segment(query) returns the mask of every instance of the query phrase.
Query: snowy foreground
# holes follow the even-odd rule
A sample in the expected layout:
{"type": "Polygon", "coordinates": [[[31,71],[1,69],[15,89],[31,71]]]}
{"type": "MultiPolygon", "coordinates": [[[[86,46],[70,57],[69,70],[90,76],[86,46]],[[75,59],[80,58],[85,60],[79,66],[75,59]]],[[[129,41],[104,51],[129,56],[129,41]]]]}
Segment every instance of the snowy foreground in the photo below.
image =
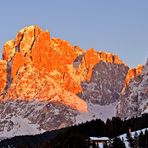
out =
{"type": "MultiPolygon", "coordinates": [[[[126,134],[123,134],[119,136],[122,141],[123,138],[126,148],[129,148],[129,144],[126,137],[126,134]]],[[[142,130],[143,133],[145,133],[146,130],[148,130],[148,128],[145,128],[143,129],[131,132],[131,136],[134,138],[135,132],[137,132],[138,136],[142,130]]]]}
{"type": "MultiPolygon", "coordinates": [[[[122,139],[125,144],[126,148],[129,148],[129,144],[126,137],[126,134],[121,134],[123,135],[117,136],[121,139],[121,141],[122,139]]],[[[144,128],[144,129],[139,130],[131,132],[131,135],[134,139],[135,132],[139,135],[140,135],[141,130],[144,134],[147,129],[148,131],[148,128],[144,128]]],[[[98,148],[104,148],[103,145],[103,143],[99,143],[98,146],[98,148]]],[[[97,138],[99,137],[97,137],[93,137],[93,139],[100,139],[105,137],[97,138]]],[[[106,140],[108,140],[107,138],[106,140]]]]}

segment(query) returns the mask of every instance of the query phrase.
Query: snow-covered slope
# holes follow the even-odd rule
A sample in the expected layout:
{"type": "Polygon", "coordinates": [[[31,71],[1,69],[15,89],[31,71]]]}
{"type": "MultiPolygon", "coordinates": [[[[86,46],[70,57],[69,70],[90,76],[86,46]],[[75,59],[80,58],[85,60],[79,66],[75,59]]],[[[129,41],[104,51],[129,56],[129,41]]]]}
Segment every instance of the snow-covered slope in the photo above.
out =
{"type": "Polygon", "coordinates": [[[41,102],[35,101],[30,102],[24,101],[13,100],[13,101],[4,102],[0,104],[0,139],[2,139],[6,137],[12,137],[18,135],[32,135],[41,133],[45,131],[53,130],[59,128],[65,127],[73,124],[74,120],[74,116],[76,116],[76,111],[73,110],[69,108],[67,108],[63,105],[58,104],[41,102]]]}
{"type": "Polygon", "coordinates": [[[19,135],[32,135],[42,133],[46,131],[42,129],[39,129],[39,125],[30,123],[30,121],[28,119],[20,117],[21,116],[12,116],[11,118],[10,114],[7,116],[2,120],[1,121],[2,123],[7,122],[5,125],[4,130],[0,132],[0,135],[4,137],[0,137],[0,139],[11,137],[19,135]],[[12,125],[14,126],[11,126],[12,125]]]}
{"type": "Polygon", "coordinates": [[[78,114],[75,119],[76,119],[76,123],[81,123],[87,121],[89,121],[93,119],[100,119],[106,121],[107,118],[111,118],[116,115],[116,108],[117,102],[107,105],[103,105],[95,104],[89,102],[88,105],[88,112],[84,112],[83,114],[83,112],[79,113],[78,114]]]}
{"type": "Polygon", "coordinates": [[[105,120],[112,117],[116,112],[116,108],[115,108],[117,103],[115,103],[108,105],[104,105],[104,106],[97,104],[96,105],[89,102],[88,105],[88,112],[79,112],[66,107],[60,104],[50,103],[41,102],[35,101],[29,102],[21,101],[15,100],[17,101],[10,101],[3,103],[1,103],[0,108],[0,139],[2,139],[6,137],[12,137],[18,135],[32,135],[41,133],[45,131],[48,131],[80,123],[88,121],[99,118],[105,120]]]}

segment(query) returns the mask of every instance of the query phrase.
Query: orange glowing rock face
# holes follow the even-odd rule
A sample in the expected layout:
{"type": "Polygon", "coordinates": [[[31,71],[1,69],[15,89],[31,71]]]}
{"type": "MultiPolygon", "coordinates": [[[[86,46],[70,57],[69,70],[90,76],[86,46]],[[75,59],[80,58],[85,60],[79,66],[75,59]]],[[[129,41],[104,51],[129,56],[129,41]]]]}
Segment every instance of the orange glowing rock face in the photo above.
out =
{"type": "Polygon", "coordinates": [[[13,61],[11,71],[11,75],[13,79],[16,75],[19,69],[23,66],[24,66],[25,61],[24,63],[24,58],[22,54],[19,52],[20,53],[16,53],[13,58],[13,61]]]}
{"type": "Polygon", "coordinates": [[[141,75],[143,67],[141,64],[139,64],[136,69],[136,76],[137,76],[141,75]]]}
{"type": "Polygon", "coordinates": [[[88,70],[86,71],[88,71],[87,74],[86,80],[89,81],[91,78],[93,68],[99,61],[99,59],[97,53],[94,49],[89,49],[91,50],[86,51],[85,58],[86,65],[88,70]]]}
{"type": "Polygon", "coordinates": [[[126,77],[125,82],[125,86],[127,86],[131,80],[135,77],[140,75],[142,72],[143,65],[142,67],[142,65],[138,65],[137,68],[135,68],[129,69],[129,70],[126,77]]]}
{"type": "Polygon", "coordinates": [[[123,64],[123,62],[119,59],[118,55],[114,55],[114,63],[119,64],[123,64]]]}
{"type": "Polygon", "coordinates": [[[48,71],[50,66],[49,61],[50,61],[49,59],[51,55],[50,54],[50,45],[49,47],[50,43],[49,45],[50,41],[50,36],[48,32],[41,32],[38,36],[35,42],[34,43],[34,47],[33,45],[31,53],[32,55],[32,61],[34,66],[39,69],[43,67],[45,67],[48,71]]]}
{"type": "Polygon", "coordinates": [[[7,61],[8,61],[14,56],[15,52],[15,46],[14,48],[15,43],[14,40],[9,40],[11,41],[6,42],[3,49],[3,59],[7,61]]]}
{"type": "Polygon", "coordinates": [[[0,60],[0,94],[2,94],[6,85],[7,79],[7,62],[3,60],[0,60]]]}
{"type": "Polygon", "coordinates": [[[124,62],[119,59],[118,55],[112,55],[112,53],[103,52],[99,52],[98,54],[99,58],[99,61],[101,61],[114,64],[124,64],[125,66],[124,62]]]}
{"type": "Polygon", "coordinates": [[[106,56],[106,62],[111,63],[113,63],[113,55],[111,53],[107,53],[106,56]]]}
{"type": "MultiPolygon", "coordinates": [[[[117,55],[113,55],[110,53],[102,52],[98,52],[92,49],[85,51],[77,46],[71,46],[69,42],[59,39],[50,37],[50,33],[47,31],[43,31],[37,26],[29,26],[19,31],[17,35],[15,40],[11,40],[7,42],[4,46],[3,51],[3,60],[0,61],[0,92],[2,93],[5,88],[6,83],[10,84],[5,91],[7,92],[3,96],[3,100],[14,99],[18,99],[30,101],[35,99],[40,101],[51,102],[55,102],[63,104],[77,110],[87,112],[87,103],[76,95],[77,94],[82,92],[81,82],[86,81],[90,81],[91,79],[94,66],[101,61],[106,62],[117,64],[124,64],[118,57],[117,55]],[[78,57],[78,61],[76,60],[78,57]]],[[[141,67],[138,67],[136,72],[139,74],[141,70],[141,67]]],[[[131,77],[129,73],[130,79],[131,77]]]]}

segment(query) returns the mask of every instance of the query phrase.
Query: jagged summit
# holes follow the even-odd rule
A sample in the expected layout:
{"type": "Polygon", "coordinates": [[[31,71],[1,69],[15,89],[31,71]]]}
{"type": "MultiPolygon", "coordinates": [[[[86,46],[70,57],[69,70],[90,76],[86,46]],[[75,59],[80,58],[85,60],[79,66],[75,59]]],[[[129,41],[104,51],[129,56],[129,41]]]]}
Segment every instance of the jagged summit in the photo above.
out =
{"type": "MultiPolygon", "coordinates": [[[[119,58],[117,55],[112,55],[111,53],[103,52],[98,52],[93,50],[95,49],[90,49],[90,51],[85,51],[80,48],[77,46],[72,47],[68,41],[62,40],[54,38],[50,38],[50,33],[47,31],[43,31],[37,26],[31,26],[27,27],[24,27],[26,28],[20,30],[17,35],[15,39],[16,40],[11,40],[5,43],[3,50],[3,60],[9,61],[10,60],[13,58],[14,58],[15,54],[20,53],[25,59],[24,64],[30,63],[32,61],[34,65],[34,66],[39,67],[40,64],[42,64],[43,57],[45,53],[50,56],[50,54],[51,54],[53,58],[53,51],[54,51],[56,55],[54,56],[58,56],[59,54],[67,56],[66,58],[67,62],[71,63],[71,60],[75,59],[78,55],[85,55],[82,53],[89,54],[93,54],[93,56],[98,56],[98,61],[101,60],[105,62],[108,62],[118,64],[123,64],[123,63],[119,58]],[[39,60],[42,63],[38,63],[39,60]],[[94,51],[94,55],[93,53],[94,51]]],[[[48,59],[50,59],[49,56],[48,59]]]]}

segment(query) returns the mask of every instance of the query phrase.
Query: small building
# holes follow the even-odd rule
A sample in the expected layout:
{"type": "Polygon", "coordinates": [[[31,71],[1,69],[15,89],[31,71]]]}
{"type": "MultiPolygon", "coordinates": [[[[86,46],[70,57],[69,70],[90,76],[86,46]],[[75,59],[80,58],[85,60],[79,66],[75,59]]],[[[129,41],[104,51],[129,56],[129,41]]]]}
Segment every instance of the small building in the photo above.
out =
{"type": "Polygon", "coordinates": [[[93,147],[98,148],[103,148],[104,143],[105,144],[109,145],[110,143],[110,139],[107,137],[89,137],[90,147],[91,148],[95,148],[93,147]]]}

